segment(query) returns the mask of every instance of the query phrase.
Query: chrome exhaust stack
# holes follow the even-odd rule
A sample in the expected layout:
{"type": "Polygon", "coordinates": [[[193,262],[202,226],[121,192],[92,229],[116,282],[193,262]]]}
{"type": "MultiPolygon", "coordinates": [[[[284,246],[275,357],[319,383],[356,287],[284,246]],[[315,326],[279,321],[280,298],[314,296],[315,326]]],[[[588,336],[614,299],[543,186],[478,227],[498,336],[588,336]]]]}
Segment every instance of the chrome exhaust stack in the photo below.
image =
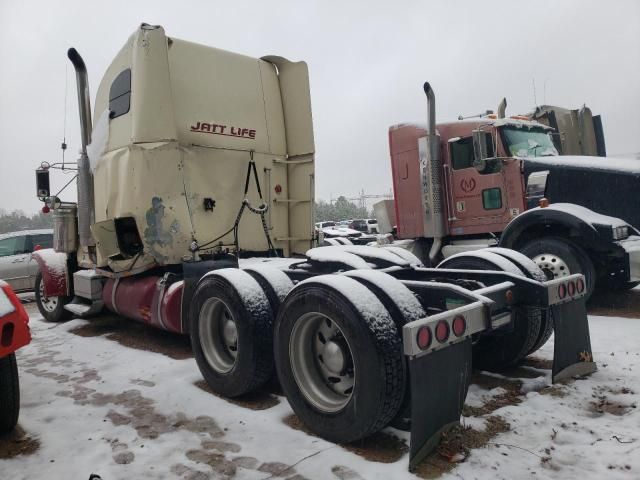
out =
{"type": "Polygon", "coordinates": [[[428,119],[427,128],[430,139],[436,136],[436,132],[436,120],[435,122],[436,110],[435,95],[433,90],[428,82],[425,82],[423,86],[424,91],[427,98],[428,115],[428,119]]]}
{"type": "Polygon", "coordinates": [[[81,142],[82,146],[78,163],[77,189],[78,205],[78,234],[81,247],[96,246],[90,228],[95,221],[94,196],[94,185],[87,151],[87,147],[91,142],[92,123],[90,95],[87,70],[84,62],[78,51],[71,47],[67,53],[69,59],[75,68],[76,76],[81,134],[81,142]]]}
{"type": "Polygon", "coordinates": [[[506,112],[507,103],[506,98],[503,98],[499,104],[497,111],[497,118],[502,119],[500,118],[505,118],[506,112]]]}
{"type": "Polygon", "coordinates": [[[440,155],[440,141],[436,131],[436,109],[435,94],[429,83],[425,82],[423,87],[427,100],[428,113],[427,136],[419,145],[421,160],[425,159],[422,168],[422,185],[428,190],[423,192],[424,212],[426,216],[425,229],[425,237],[434,239],[429,254],[429,259],[432,265],[435,264],[440,251],[445,230],[442,191],[442,167],[440,155]]]}

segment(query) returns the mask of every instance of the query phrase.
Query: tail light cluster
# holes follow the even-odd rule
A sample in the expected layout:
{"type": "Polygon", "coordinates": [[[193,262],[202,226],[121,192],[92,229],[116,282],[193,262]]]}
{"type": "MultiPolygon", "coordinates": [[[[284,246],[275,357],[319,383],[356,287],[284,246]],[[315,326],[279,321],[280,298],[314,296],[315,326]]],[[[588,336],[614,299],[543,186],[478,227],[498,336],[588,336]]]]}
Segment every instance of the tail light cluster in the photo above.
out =
{"type": "Polygon", "coordinates": [[[436,341],[440,344],[446,343],[452,336],[456,339],[463,336],[467,330],[467,322],[464,316],[459,314],[451,319],[443,319],[438,321],[435,326],[433,334],[430,326],[423,326],[419,328],[416,337],[416,341],[418,346],[421,350],[425,350],[432,346],[434,336],[436,341]]]}
{"type": "Polygon", "coordinates": [[[573,297],[577,294],[582,294],[585,290],[585,283],[583,278],[579,278],[576,280],[570,280],[564,283],[559,284],[557,292],[560,300],[564,300],[573,297]]]}

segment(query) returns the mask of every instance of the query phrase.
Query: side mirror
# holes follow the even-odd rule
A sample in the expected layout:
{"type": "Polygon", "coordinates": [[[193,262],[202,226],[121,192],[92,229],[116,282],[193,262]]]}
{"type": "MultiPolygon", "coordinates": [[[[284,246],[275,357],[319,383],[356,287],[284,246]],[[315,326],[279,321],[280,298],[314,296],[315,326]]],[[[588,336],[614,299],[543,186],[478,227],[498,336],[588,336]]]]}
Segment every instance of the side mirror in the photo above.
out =
{"type": "Polygon", "coordinates": [[[487,145],[492,143],[490,133],[480,130],[474,130],[472,133],[474,153],[474,167],[480,172],[484,171],[486,167],[486,161],[489,157],[487,145]]]}
{"type": "Polygon", "coordinates": [[[39,199],[44,201],[46,198],[50,196],[50,188],[49,169],[36,169],[36,180],[37,196],[39,199]]]}
{"type": "Polygon", "coordinates": [[[526,200],[528,209],[534,208],[540,206],[539,202],[545,197],[546,193],[547,182],[550,171],[547,170],[543,171],[532,172],[527,179],[526,192],[526,200]]]}

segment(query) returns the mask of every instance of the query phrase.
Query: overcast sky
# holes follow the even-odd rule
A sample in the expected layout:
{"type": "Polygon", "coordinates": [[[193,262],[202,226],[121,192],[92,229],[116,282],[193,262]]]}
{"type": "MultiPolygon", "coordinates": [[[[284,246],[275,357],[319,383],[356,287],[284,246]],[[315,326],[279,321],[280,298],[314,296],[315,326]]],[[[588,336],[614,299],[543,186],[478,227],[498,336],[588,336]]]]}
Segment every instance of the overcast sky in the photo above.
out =
{"type": "MultiPolygon", "coordinates": [[[[640,1],[569,0],[503,1],[245,1],[34,1],[0,0],[0,208],[34,213],[42,205],[35,199],[34,170],[42,161],[60,161],[65,109],[65,73],[68,81],[67,126],[68,159],[74,160],[80,144],[74,73],[66,57],[67,47],[76,46],[88,65],[92,98],[102,75],[115,54],[141,22],[163,25],[167,35],[257,57],[273,53],[309,64],[316,145],[316,196],[325,199],[339,195],[354,196],[363,188],[367,194],[383,194],[392,188],[387,141],[388,126],[405,121],[425,121],[426,113],[422,82],[430,81],[436,93],[438,121],[496,108],[503,95],[509,100],[508,114],[528,112],[534,105],[533,79],[538,104],[545,102],[573,108],[586,104],[603,117],[608,154],[640,152],[640,1]]],[[[71,177],[57,174],[52,190],[71,177]]]]}

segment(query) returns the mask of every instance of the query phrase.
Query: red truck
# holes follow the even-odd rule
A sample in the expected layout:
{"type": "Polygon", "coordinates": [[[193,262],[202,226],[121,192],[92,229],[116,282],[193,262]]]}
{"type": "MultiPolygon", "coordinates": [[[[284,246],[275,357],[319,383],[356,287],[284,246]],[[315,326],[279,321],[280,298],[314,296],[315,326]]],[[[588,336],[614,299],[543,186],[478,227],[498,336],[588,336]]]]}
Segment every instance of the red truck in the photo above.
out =
{"type": "Polygon", "coordinates": [[[17,423],[19,414],[20,402],[18,372],[15,351],[29,343],[31,338],[28,322],[29,317],[21,303],[9,285],[0,279],[0,434],[11,431],[17,423]]]}
{"type": "Polygon", "coordinates": [[[640,163],[625,165],[596,157],[560,157],[553,143],[552,128],[523,116],[505,118],[503,107],[498,115],[479,119],[435,124],[435,96],[429,84],[424,83],[429,109],[429,125],[401,124],[390,127],[389,137],[398,239],[415,239],[415,252],[427,264],[436,264],[445,259],[446,268],[485,268],[482,259],[471,260],[454,257],[457,253],[494,246],[516,249],[531,258],[552,279],[580,272],[586,276],[589,295],[598,286],[621,289],[635,286],[640,279],[640,233],[626,221],[612,216],[615,212],[602,196],[589,187],[590,197],[596,200],[586,204],[576,196],[551,199],[553,203],[545,208],[537,208],[547,189],[547,181],[556,188],[555,180],[560,164],[568,164],[572,172],[572,180],[565,182],[565,190],[587,189],[586,176],[617,173],[617,178],[630,169],[640,173],[640,163]],[[592,167],[599,162],[597,171],[592,167]]]}

